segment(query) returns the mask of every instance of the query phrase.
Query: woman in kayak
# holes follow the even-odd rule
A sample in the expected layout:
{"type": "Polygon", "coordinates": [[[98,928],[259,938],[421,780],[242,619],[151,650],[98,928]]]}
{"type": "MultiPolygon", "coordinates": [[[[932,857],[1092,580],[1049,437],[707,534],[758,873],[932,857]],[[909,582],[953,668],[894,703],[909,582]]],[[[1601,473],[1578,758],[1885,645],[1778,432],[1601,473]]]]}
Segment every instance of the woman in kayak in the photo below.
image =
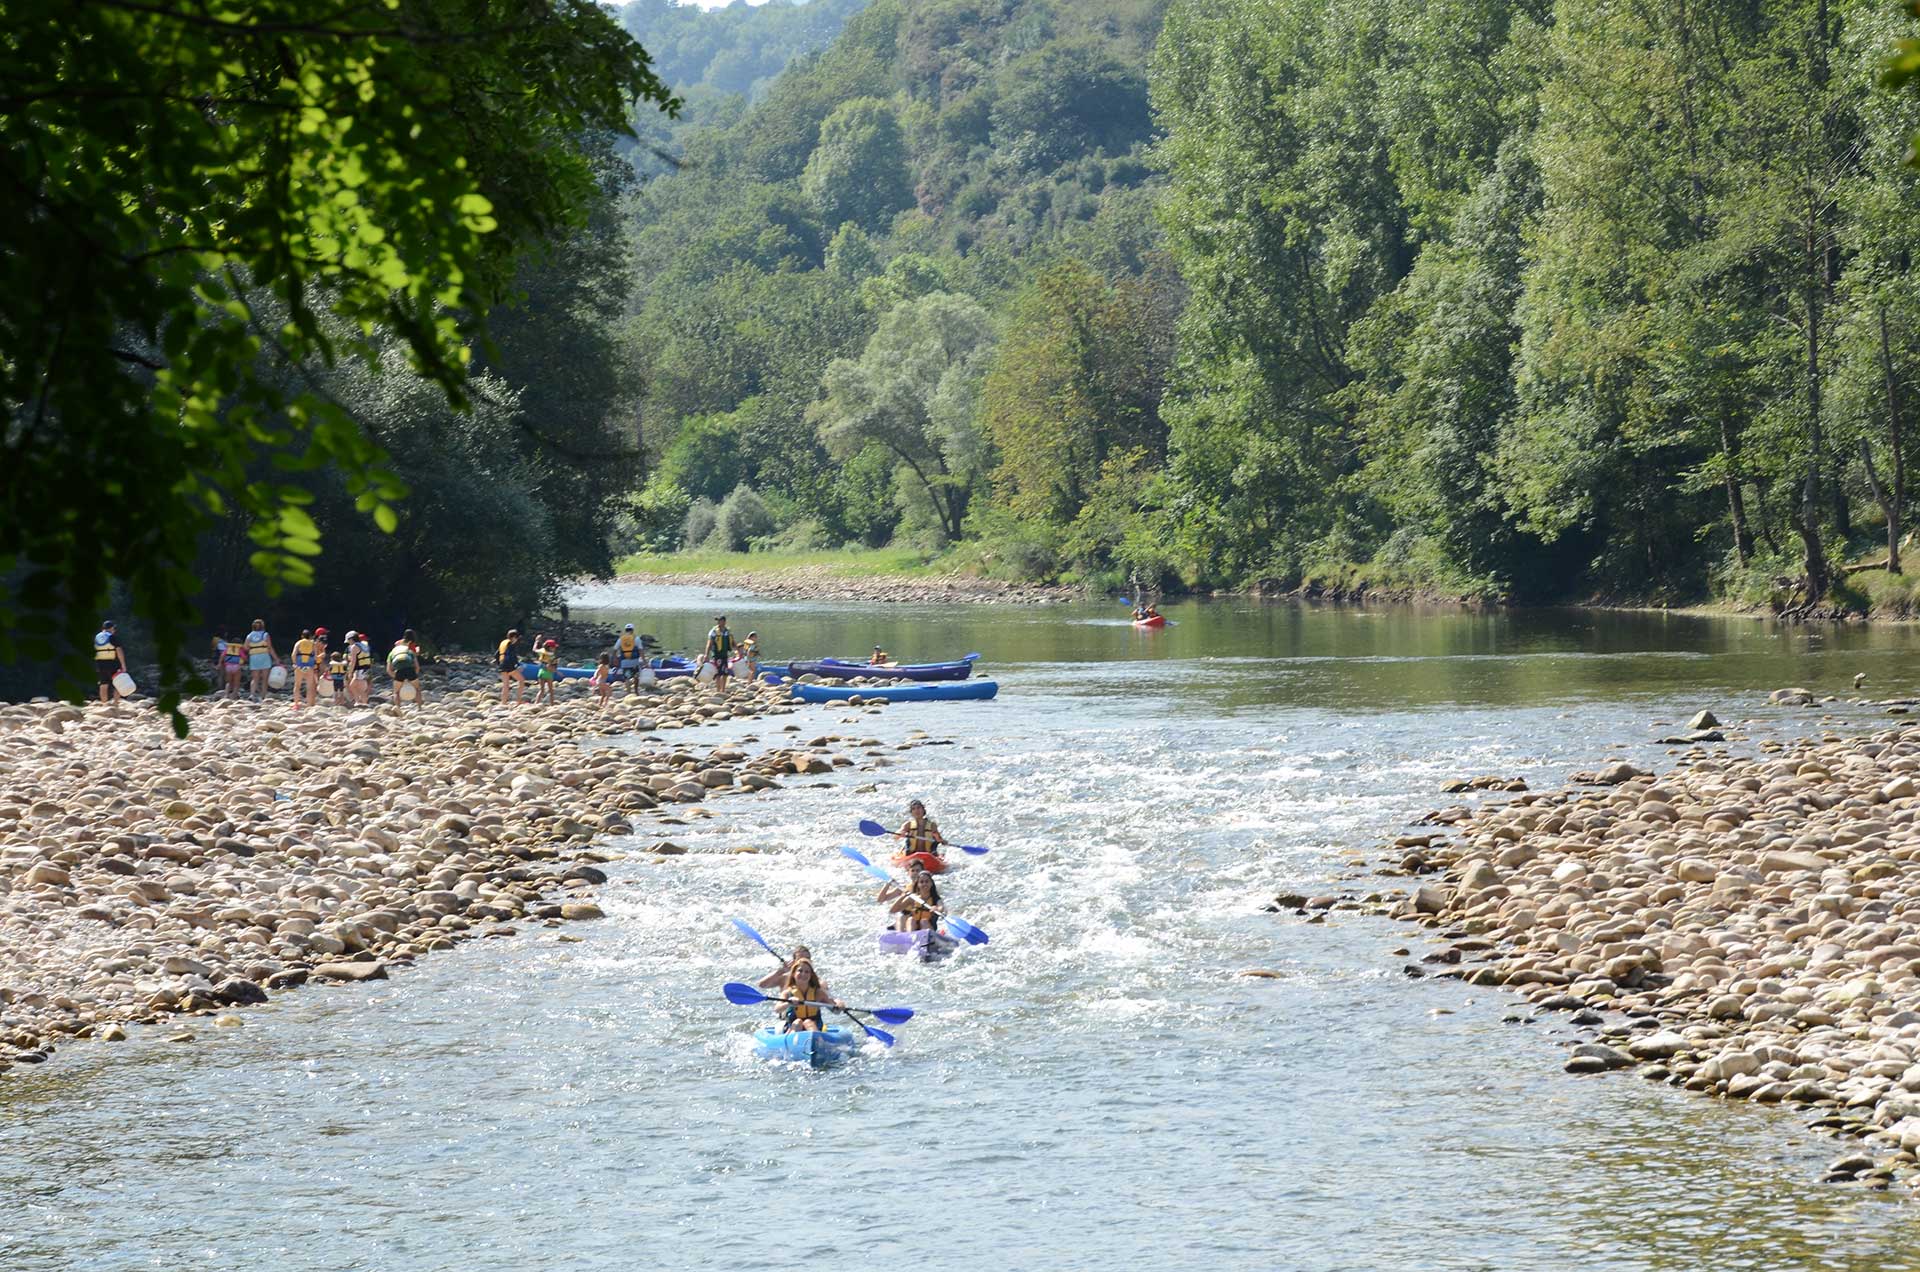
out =
{"type": "Polygon", "coordinates": [[[890,666],[893,662],[892,656],[885,651],[881,645],[875,645],[868,666],[890,666]]]}
{"type": "Polygon", "coordinates": [[[805,947],[800,947],[787,965],[778,996],[784,1005],[782,1009],[783,1032],[816,1031],[823,1029],[821,1002],[837,1008],[844,1005],[833,998],[815,971],[805,947]]]}
{"type": "Polygon", "coordinates": [[[897,915],[895,930],[905,932],[932,930],[937,924],[942,900],[932,875],[916,862],[910,868],[909,880],[905,885],[891,881],[881,889],[877,899],[883,902],[892,901],[889,912],[897,915]]]}
{"type": "Polygon", "coordinates": [[[925,854],[938,858],[944,857],[940,849],[947,843],[938,826],[928,815],[924,803],[916,799],[909,804],[909,816],[898,833],[904,842],[900,850],[903,855],[925,854]]]}

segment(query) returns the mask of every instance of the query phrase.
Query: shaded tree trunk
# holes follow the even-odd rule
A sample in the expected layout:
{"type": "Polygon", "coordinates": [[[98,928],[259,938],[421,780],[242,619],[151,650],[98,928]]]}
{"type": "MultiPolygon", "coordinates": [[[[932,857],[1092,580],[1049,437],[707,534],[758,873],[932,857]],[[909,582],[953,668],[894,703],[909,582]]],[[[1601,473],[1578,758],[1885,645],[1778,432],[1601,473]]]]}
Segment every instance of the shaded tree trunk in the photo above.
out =
{"type": "Polygon", "coordinates": [[[1750,563],[1753,550],[1753,536],[1747,520],[1739,473],[1738,447],[1730,421],[1723,411],[1719,420],[1720,435],[1726,469],[1725,484],[1728,497],[1730,519],[1738,563],[1744,568],[1750,563]]]}

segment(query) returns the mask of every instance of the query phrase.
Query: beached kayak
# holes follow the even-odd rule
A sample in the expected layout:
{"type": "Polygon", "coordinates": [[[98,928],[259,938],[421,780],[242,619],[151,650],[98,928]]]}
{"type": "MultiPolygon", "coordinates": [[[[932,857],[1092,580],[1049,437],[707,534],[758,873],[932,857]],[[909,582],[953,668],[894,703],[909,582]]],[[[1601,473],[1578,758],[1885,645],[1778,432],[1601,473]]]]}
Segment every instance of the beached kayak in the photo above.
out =
{"type": "Polygon", "coordinates": [[[892,866],[903,869],[914,864],[918,864],[931,874],[942,874],[947,870],[948,864],[945,859],[932,853],[921,852],[909,854],[895,854],[890,859],[892,866]]]}
{"type": "Polygon", "coordinates": [[[805,1030],[783,1033],[778,1027],[770,1026],[754,1030],[754,1052],[760,1058],[793,1063],[804,1063],[816,1068],[825,1068],[842,1062],[851,1055],[856,1045],[853,1030],[838,1025],[817,1031],[805,1030]]]}
{"type": "MultiPolygon", "coordinates": [[[[594,667],[563,667],[556,668],[556,676],[560,679],[590,679],[594,672],[594,667]]],[[[540,668],[537,663],[528,662],[522,664],[522,673],[527,680],[537,680],[540,668]]]]}
{"type": "Polygon", "coordinates": [[[933,962],[950,956],[961,943],[944,932],[936,930],[922,930],[914,932],[885,931],[879,934],[878,943],[883,952],[917,955],[922,962],[933,962]]]}
{"type": "Polygon", "coordinates": [[[964,682],[921,684],[895,686],[795,685],[794,695],[804,702],[821,703],[841,701],[857,696],[869,701],[883,700],[891,702],[978,700],[992,699],[997,693],[997,683],[992,680],[969,680],[964,682]]]}
{"type": "Polygon", "coordinates": [[[972,660],[959,660],[941,663],[877,666],[836,659],[794,661],[786,665],[784,674],[792,678],[810,674],[824,678],[845,680],[859,677],[926,682],[960,681],[970,678],[974,665],[972,660]]]}
{"type": "Polygon", "coordinates": [[[1133,626],[1137,628],[1149,629],[1163,627],[1166,622],[1164,615],[1155,615],[1145,619],[1137,619],[1133,621],[1133,626]]]}

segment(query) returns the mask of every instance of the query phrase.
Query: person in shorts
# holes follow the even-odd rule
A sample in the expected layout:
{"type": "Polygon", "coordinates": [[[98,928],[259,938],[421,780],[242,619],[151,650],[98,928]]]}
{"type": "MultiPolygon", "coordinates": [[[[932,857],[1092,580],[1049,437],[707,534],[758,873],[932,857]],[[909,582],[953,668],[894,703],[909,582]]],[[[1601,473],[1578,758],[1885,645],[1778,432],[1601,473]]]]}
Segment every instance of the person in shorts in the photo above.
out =
{"type": "Polygon", "coordinates": [[[386,662],[387,671],[395,687],[395,714],[403,713],[406,696],[404,686],[412,685],[412,698],[418,712],[424,705],[424,689],[420,680],[420,659],[416,636],[414,629],[407,629],[389,652],[386,662]]]}
{"type": "Polygon", "coordinates": [[[100,703],[124,700],[114,683],[114,677],[127,671],[124,649],[117,638],[115,622],[106,619],[93,639],[93,660],[97,676],[100,703]]]}

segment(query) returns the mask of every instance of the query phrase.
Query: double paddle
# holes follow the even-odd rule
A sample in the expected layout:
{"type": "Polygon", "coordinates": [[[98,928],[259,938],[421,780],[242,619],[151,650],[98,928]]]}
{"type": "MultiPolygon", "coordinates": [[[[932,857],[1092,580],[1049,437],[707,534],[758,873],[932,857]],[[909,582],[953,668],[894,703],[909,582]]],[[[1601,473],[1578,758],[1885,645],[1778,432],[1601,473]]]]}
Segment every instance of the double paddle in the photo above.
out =
{"type": "MultiPolygon", "coordinates": [[[[897,1025],[905,1023],[915,1015],[914,1009],[902,1007],[864,1008],[836,1008],[834,1004],[800,999],[800,1004],[828,1010],[839,1010],[864,1012],[885,1023],[897,1025]]],[[[727,1000],[737,1005],[754,1005],[766,1003],[788,1003],[794,1000],[769,996],[755,987],[740,982],[730,982],[723,985],[723,993],[727,1000]]]]}
{"type": "MultiPolygon", "coordinates": [[[[919,903],[926,908],[940,915],[952,934],[972,945],[984,945],[989,943],[989,937],[983,930],[965,920],[952,915],[943,908],[921,899],[919,903]]],[[[885,870],[877,866],[862,854],[850,847],[842,846],[840,852],[863,867],[871,876],[888,883],[898,882],[885,870]]]]}
{"type": "MultiPolygon", "coordinates": [[[[858,822],[858,827],[863,834],[869,837],[889,836],[907,838],[902,832],[891,831],[875,821],[863,819],[858,822]]],[[[988,847],[967,845],[952,845],[965,854],[978,856],[988,854],[988,847]]]]}
{"type": "MultiPolygon", "coordinates": [[[[834,1007],[830,1004],[816,1004],[843,1013],[863,1029],[867,1035],[887,1047],[892,1047],[896,1041],[893,1035],[867,1024],[856,1012],[864,1009],[834,1007]]],[[[735,927],[785,966],[790,960],[774,949],[759,933],[736,917],[731,921],[735,927]]],[[[743,1000],[735,996],[736,990],[744,990],[750,993],[759,994],[754,988],[737,983],[729,983],[723,990],[729,1001],[740,1003],[744,1001],[790,1001],[783,999],[770,999],[763,995],[754,1000],[743,1000]]],[[[909,1008],[890,1008],[872,1013],[877,1017],[892,1023],[901,1023],[913,1014],[909,1008]],[[906,1012],[905,1016],[895,1020],[885,1013],[906,1012]]]]}

